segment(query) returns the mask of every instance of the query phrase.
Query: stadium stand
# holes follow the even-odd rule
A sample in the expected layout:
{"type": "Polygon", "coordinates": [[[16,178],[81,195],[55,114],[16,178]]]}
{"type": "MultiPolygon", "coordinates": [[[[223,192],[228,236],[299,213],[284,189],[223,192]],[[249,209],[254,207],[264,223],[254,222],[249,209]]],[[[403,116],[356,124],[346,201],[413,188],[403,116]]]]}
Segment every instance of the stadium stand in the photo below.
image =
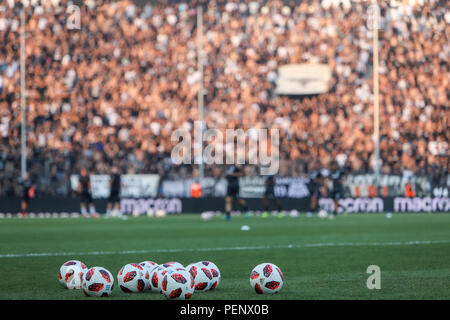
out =
{"type": "MultiPolygon", "coordinates": [[[[136,5],[131,1],[86,1],[81,8],[81,31],[66,29],[68,1],[32,1],[27,20],[28,43],[26,52],[28,155],[30,173],[40,194],[66,195],[70,192],[69,177],[84,165],[97,174],[108,174],[114,165],[124,173],[157,173],[164,178],[189,178],[197,176],[196,166],[175,166],[170,162],[171,132],[180,127],[191,129],[193,121],[197,119],[197,97],[198,83],[196,41],[196,4],[159,2],[136,5]]],[[[373,150],[371,42],[371,32],[366,26],[366,1],[309,0],[288,2],[276,1],[207,1],[204,12],[205,86],[206,123],[208,127],[222,129],[259,127],[280,129],[281,150],[280,176],[306,176],[314,164],[325,169],[336,158],[349,174],[372,172],[373,150]],[[293,63],[322,63],[331,67],[332,79],[327,93],[300,97],[274,95],[274,89],[278,66],[293,63]]],[[[380,32],[380,85],[382,174],[411,174],[431,177],[438,184],[448,176],[450,131],[449,102],[450,13],[445,10],[445,1],[381,1],[382,28],[380,32]]],[[[19,16],[17,7],[12,8],[2,1],[0,9],[0,195],[20,194],[20,141],[19,16]]],[[[206,166],[206,176],[221,176],[223,167],[206,166]]]]}

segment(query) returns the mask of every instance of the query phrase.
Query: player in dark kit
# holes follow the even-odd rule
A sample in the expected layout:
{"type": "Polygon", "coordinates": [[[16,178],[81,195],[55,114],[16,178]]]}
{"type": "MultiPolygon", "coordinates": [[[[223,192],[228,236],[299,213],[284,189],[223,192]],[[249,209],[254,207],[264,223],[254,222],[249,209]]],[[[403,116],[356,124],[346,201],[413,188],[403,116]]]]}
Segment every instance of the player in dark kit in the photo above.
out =
{"type": "Polygon", "coordinates": [[[230,220],[231,216],[232,204],[233,198],[236,198],[243,209],[247,212],[248,208],[245,200],[239,197],[239,177],[244,175],[243,169],[235,165],[231,165],[226,171],[226,179],[228,184],[227,189],[226,197],[225,198],[225,202],[226,220],[230,220]]]}
{"type": "Polygon", "coordinates": [[[310,195],[310,210],[307,214],[311,217],[312,213],[317,213],[319,207],[318,205],[318,201],[321,195],[321,191],[320,190],[322,183],[322,177],[320,171],[313,171],[310,175],[310,181],[308,185],[308,187],[310,195]]]}
{"type": "Polygon", "coordinates": [[[23,218],[27,216],[27,211],[30,199],[34,197],[35,191],[34,185],[32,183],[29,177],[29,174],[26,174],[25,179],[21,180],[22,190],[21,210],[20,214],[23,218]]]}
{"type": "Polygon", "coordinates": [[[81,211],[82,216],[87,217],[88,215],[86,207],[86,204],[89,205],[89,209],[91,217],[97,217],[96,211],[91,192],[91,185],[89,176],[86,169],[82,167],[80,174],[78,187],[78,191],[80,199],[80,203],[81,211]]]}
{"type": "Polygon", "coordinates": [[[121,181],[121,177],[116,166],[112,168],[112,173],[110,183],[110,195],[108,199],[106,214],[107,217],[112,216],[119,216],[121,215],[120,208],[120,199],[121,181]]]}
{"type": "Polygon", "coordinates": [[[338,162],[333,162],[331,167],[331,171],[330,178],[332,181],[332,189],[331,196],[334,200],[334,209],[332,215],[334,217],[336,216],[339,208],[340,207],[339,202],[343,195],[343,185],[342,181],[344,173],[337,163],[338,162]]]}
{"type": "Polygon", "coordinates": [[[266,179],[265,184],[265,190],[262,201],[264,211],[262,215],[262,217],[268,217],[269,215],[269,199],[272,199],[275,204],[276,208],[279,213],[279,217],[282,217],[281,203],[279,199],[275,197],[275,190],[274,192],[275,184],[275,178],[273,175],[269,175],[266,179]]]}

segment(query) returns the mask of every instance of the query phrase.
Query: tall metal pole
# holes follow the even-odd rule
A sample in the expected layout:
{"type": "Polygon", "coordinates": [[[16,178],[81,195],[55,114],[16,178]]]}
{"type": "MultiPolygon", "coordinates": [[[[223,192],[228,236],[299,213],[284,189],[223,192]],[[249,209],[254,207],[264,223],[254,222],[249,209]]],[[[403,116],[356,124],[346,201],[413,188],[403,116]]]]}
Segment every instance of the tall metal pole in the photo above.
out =
{"type": "Polygon", "coordinates": [[[21,175],[24,180],[27,172],[26,153],[26,90],[25,67],[25,44],[26,34],[25,27],[26,13],[25,11],[26,9],[24,4],[21,9],[20,20],[21,18],[21,30],[20,53],[20,76],[21,98],[21,154],[21,175]]]}
{"type": "MultiPolygon", "coordinates": [[[[199,121],[201,121],[202,128],[200,129],[203,137],[204,123],[204,98],[203,94],[204,88],[203,81],[204,83],[203,60],[203,48],[202,44],[203,36],[203,16],[202,7],[198,5],[197,10],[197,55],[198,71],[200,75],[199,83],[198,96],[198,107],[199,121]]],[[[203,148],[203,139],[201,139],[200,152],[201,157],[201,161],[199,167],[199,174],[200,180],[204,178],[203,148]]]]}
{"type": "Polygon", "coordinates": [[[374,13],[373,38],[373,80],[374,102],[374,126],[375,160],[374,170],[378,181],[380,173],[380,147],[379,149],[380,130],[379,117],[380,119],[379,102],[379,60],[378,39],[379,17],[380,14],[378,5],[376,0],[372,0],[372,4],[374,9],[374,13]]]}

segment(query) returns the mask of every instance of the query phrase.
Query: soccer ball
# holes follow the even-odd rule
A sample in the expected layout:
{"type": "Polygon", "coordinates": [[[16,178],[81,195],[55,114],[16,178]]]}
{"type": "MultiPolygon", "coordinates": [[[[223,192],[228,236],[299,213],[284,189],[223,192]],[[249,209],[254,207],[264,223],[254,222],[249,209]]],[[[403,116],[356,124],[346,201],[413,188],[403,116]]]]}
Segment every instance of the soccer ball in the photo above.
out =
{"type": "Polygon", "coordinates": [[[165,217],[166,215],[166,211],[164,210],[156,210],[155,215],[157,217],[165,217]]]}
{"type": "Polygon", "coordinates": [[[204,266],[206,266],[210,271],[212,276],[210,288],[209,286],[208,290],[214,290],[219,285],[221,277],[219,268],[213,262],[207,261],[201,261],[200,263],[204,266]]]}
{"type": "Polygon", "coordinates": [[[78,265],[74,265],[69,267],[66,273],[65,280],[66,278],[66,284],[68,289],[81,289],[81,286],[84,273],[88,270],[88,268],[84,266],[84,268],[78,265]]]}
{"type": "Polygon", "coordinates": [[[144,290],[148,290],[146,289],[152,290],[151,282],[150,280],[150,276],[152,271],[159,266],[158,264],[152,261],[144,261],[139,264],[140,265],[144,268],[145,276],[144,278],[145,284],[146,285],[144,290]]]}
{"type": "Polygon", "coordinates": [[[321,209],[323,210],[319,210],[318,215],[318,217],[322,219],[326,219],[328,216],[328,214],[325,210],[321,209]]]}
{"type": "Polygon", "coordinates": [[[159,266],[156,262],[150,261],[144,261],[138,264],[145,268],[149,269],[149,271],[150,271],[159,266]]]}
{"type": "Polygon", "coordinates": [[[191,275],[194,280],[194,285],[195,291],[200,292],[204,292],[208,291],[211,286],[212,279],[212,275],[211,270],[200,262],[190,264],[186,269],[191,275]]]}
{"type": "Polygon", "coordinates": [[[161,265],[166,268],[168,267],[172,267],[176,269],[180,268],[185,269],[185,268],[181,263],[172,261],[171,262],[167,262],[161,265]]]}
{"type": "Polygon", "coordinates": [[[291,216],[289,217],[295,218],[299,216],[299,214],[298,210],[294,209],[292,210],[291,210],[289,215],[291,216]]]}
{"type": "Polygon", "coordinates": [[[161,293],[161,282],[163,278],[163,277],[167,272],[171,270],[174,271],[178,271],[174,268],[169,266],[165,267],[163,265],[159,265],[159,266],[153,269],[150,275],[150,290],[152,291],[161,293]]]}
{"type": "Polygon", "coordinates": [[[253,289],[259,294],[264,294],[262,293],[271,294],[276,293],[280,291],[283,285],[283,275],[280,269],[275,265],[271,263],[263,263],[256,266],[252,271],[250,275],[250,284],[253,289]]]}
{"type": "Polygon", "coordinates": [[[82,290],[87,296],[102,297],[106,296],[110,296],[114,287],[114,279],[112,274],[106,268],[96,266],[89,269],[84,273],[82,283],[82,290]]]}
{"type": "Polygon", "coordinates": [[[208,290],[213,290],[217,288],[221,280],[221,276],[219,268],[215,264],[211,262],[212,266],[211,265],[211,270],[213,277],[212,283],[210,289],[208,290]]]}
{"type": "Polygon", "coordinates": [[[146,270],[140,265],[135,263],[131,263],[122,267],[119,271],[117,276],[119,285],[122,291],[126,293],[143,292],[149,285],[149,275],[148,273],[147,284],[146,286],[146,274],[147,270],[146,270]]]}
{"type": "Polygon", "coordinates": [[[161,282],[161,286],[162,292],[167,298],[172,299],[182,300],[189,299],[195,291],[195,282],[193,278],[190,273],[186,270],[177,270],[169,269],[165,274],[161,282]]]}
{"type": "Polygon", "coordinates": [[[77,260],[69,260],[63,264],[60,268],[58,275],[59,282],[62,287],[66,288],[75,289],[80,289],[81,283],[82,278],[80,278],[80,272],[84,273],[88,269],[86,265],[82,262],[77,260]]]}
{"type": "Polygon", "coordinates": [[[207,221],[211,220],[211,219],[213,216],[213,212],[209,211],[205,211],[207,212],[202,212],[201,214],[201,218],[203,221],[207,221]]]}

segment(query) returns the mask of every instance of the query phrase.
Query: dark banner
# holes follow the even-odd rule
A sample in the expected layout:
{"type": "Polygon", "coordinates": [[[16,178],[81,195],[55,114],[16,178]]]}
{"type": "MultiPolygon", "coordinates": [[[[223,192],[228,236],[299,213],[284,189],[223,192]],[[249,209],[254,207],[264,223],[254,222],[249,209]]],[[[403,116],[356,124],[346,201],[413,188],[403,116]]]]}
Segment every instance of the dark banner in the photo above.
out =
{"type": "MultiPolygon", "coordinates": [[[[349,198],[339,199],[343,211],[350,213],[410,212],[450,212],[450,197],[418,197],[414,198],[396,197],[383,198],[379,197],[369,198],[349,198]]],[[[128,214],[139,215],[152,215],[159,211],[170,214],[191,213],[200,213],[206,211],[224,211],[224,198],[212,197],[198,198],[181,198],[173,197],[171,198],[121,198],[121,211],[128,214]]],[[[80,212],[80,204],[77,198],[39,198],[30,200],[28,212],[39,213],[67,213],[80,212]]],[[[309,209],[309,198],[280,198],[283,210],[295,210],[306,213],[309,209]]],[[[9,213],[14,214],[20,211],[20,198],[0,198],[0,213],[5,214],[9,213]]],[[[257,211],[263,210],[261,198],[247,198],[248,210],[257,211]]],[[[334,210],[334,201],[330,198],[320,198],[319,203],[320,208],[330,212],[334,210]]],[[[94,201],[98,213],[104,213],[106,209],[107,199],[98,199],[94,201]]],[[[271,203],[270,211],[275,209],[273,203],[271,203]]],[[[235,202],[234,210],[240,209],[235,202]]]]}

